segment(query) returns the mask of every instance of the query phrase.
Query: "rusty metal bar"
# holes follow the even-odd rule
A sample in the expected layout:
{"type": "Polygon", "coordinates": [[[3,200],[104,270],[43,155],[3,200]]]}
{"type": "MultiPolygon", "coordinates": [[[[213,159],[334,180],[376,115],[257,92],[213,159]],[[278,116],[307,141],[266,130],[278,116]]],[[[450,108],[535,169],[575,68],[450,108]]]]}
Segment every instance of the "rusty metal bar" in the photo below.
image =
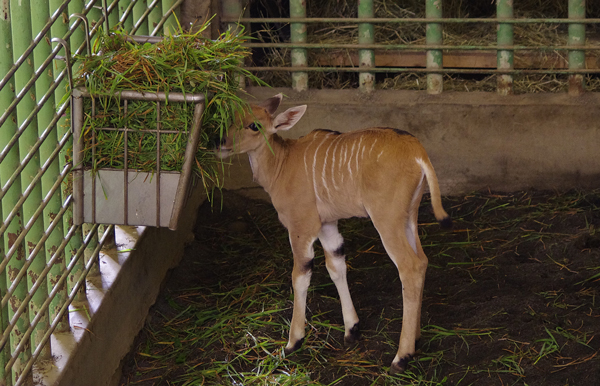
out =
{"type": "MultiPolygon", "coordinates": [[[[442,92],[443,88],[443,76],[440,71],[443,67],[443,57],[442,50],[429,47],[426,53],[426,65],[428,70],[434,70],[427,73],[427,92],[430,94],[438,94],[442,92]],[[438,69],[438,73],[434,71],[438,69]]],[[[439,46],[443,44],[442,24],[435,22],[428,22],[426,25],[426,44],[430,46],[436,45],[439,46]]],[[[442,0],[426,0],[426,17],[431,19],[440,18],[442,17],[442,0]]]]}
{"type": "MultiPolygon", "coordinates": [[[[513,46],[513,24],[499,23],[497,27],[497,45],[500,47],[513,46]]],[[[514,66],[514,54],[512,50],[504,49],[497,51],[497,69],[512,69],[514,66]]],[[[501,95],[509,95],[513,93],[513,77],[509,74],[500,74],[497,78],[497,92],[501,95]]],[[[513,0],[497,0],[496,9],[497,7],[497,17],[499,21],[512,18],[513,16],[513,0]]]]}
{"type": "MultiPolygon", "coordinates": [[[[372,23],[359,23],[358,28],[358,44],[373,44],[375,35],[374,31],[374,27],[372,23]]],[[[374,73],[362,72],[359,75],[359,90],[366,92],[371,92],[374,90],[375,82],[375,77],[374,73]]],[[[358,15],[360,19],[366,19],[374,17],[374,7],[373,0],[358,0],[358,15]]],[[[359,57],[359,65],[362,67],[375,67],[375,52],[371,49],[360,49],[358,53],[359,57]]]]}
{"type": "MultiPolygon", "coordinates": [[[[585,51],[581,49],[581,46],[585,44],[585,23],[571,23],[568,28],[568,45],[574,48],[574,47],[578,48],[570,50],[568,55],[569,63],[569,69],[585,69],[585,51]]],[[[578,96],[584,92],[585,85],[583,75],[579,74],[570,74],[568,82],[569,85],[568,90],[568,95],[578,96]]],[[[569,0],[568,5],[569,19],[584,19],[586,9],[585,0],[569,0]]]]}
{"type": "MultiPolygon", "coordinates": [[[[221,21],[226,22],[255,23],[290,23],[294,22],[303,23],[359,23],[363,22],[370,23],[403,23],[440,23],[444,24],[457,23],[479,23],[494,24],[500,22],[494,18],[447,18],[437,17],[415,18],[317,18],[295,17],[285,18],[233,18],[224,16],[221,21]]],[[[595,24],[600,23],[600,18],[551,18],[547,19],[541,18],[512,18],[510,19],[503,19],[501,23],[518,24],[530,24],[534,23],[547,24],[565,24],[578,23],[595,24]]]]}

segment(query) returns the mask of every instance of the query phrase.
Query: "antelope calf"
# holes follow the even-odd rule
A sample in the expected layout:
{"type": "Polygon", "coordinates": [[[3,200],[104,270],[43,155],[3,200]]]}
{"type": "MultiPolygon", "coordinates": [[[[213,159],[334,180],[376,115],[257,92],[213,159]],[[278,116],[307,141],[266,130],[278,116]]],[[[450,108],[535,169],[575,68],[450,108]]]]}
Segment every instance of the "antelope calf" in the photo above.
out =
{"type": "Polygon", "coordinates": [[[233,154],[248,153],[255,180],[268,192],[283,224],[288,230],[293,256],[292,280],[294,295],[293,316],[285,353],[289,354],[301,347],[305,333],[305,313],[307,292],[311,278],[314,254],[313,244],[318,237],[324,249],[327,269],[339,293],[345,328],[345,341],[354,342],[359,336],[358,318],[348,288],[342,237],[338,231],[337,223],[339,219],[354,217],[369,217],[379,233],[387,253],[396,266],[403,286],[403,323],[398,350],[389,371],[395,374],[404,370],[415,351],[415,344],[420,336],[420,314],[425,275],[428,262],[420,243],[417,230],[418,207],[423,193],[425,177],[429,186],[435,218],[445,227],[452,223],[442,206],[437,178],[425,150],[416,138],[406,132],[388,128],[370,128],[342,134],[334,131],[317,130],[297,140],[283,139],[276,133],[292,128],[307,110],[305,105],[291,108],[273,117],[283,97],[279,94],[254,107],[242,117],[236,117],[236,122],[221,141],[217,153],[221,159],[233,154]]]}

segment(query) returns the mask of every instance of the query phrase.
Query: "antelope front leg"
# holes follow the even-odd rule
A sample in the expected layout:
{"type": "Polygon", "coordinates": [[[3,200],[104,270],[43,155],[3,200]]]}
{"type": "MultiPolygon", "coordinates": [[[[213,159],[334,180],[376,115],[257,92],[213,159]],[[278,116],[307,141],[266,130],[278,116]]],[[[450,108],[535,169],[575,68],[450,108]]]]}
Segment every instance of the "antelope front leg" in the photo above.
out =
{"type": "Polygon", "coordinates": [[[313,244],[317,237],[304,236],[290,232],[290,242],[292,247],[294,263],[292,274],[292,281],[294,296],[293,314],[291,323],[288,343],[284,351],[286,355],[298,350],[302,345],[305,334],[305,317],[307,293],[312,274],[314,254],[313,244]]]}
{"type": "Polygon", "coordinates": [[[337,222],[323,224],[319,235],[319,239],[325,252],[327,270],[338,291],[340,299],[345,327],[345,341],[348,343],[353,343],[359,338],[360,332],[358,324],[359,320],[352,301],[348,286],[346,273],[347,268],[343,251],[343,239],[337,228],[337,222]]]}

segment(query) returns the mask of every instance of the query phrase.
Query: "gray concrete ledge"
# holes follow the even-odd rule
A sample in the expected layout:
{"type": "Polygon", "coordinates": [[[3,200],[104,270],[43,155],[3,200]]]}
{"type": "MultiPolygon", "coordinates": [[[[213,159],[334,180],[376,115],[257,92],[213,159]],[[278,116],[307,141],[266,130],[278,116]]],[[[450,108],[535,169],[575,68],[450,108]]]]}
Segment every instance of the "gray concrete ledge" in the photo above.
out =
{"type": "Polygon", "coordinates": [[[197,187],[188,201],[177,231],[171,231],[166,228],[121,227],[116,249],[105,251],[101,258],[99,275],[88,278],[88,302],[71,308],[86,307],[91,318],[71,314],[71,332],[53,335],[54,374],[41,375],[43,384],[63,386],[94,386],[117,385],[120,379],[120,364],[122,359],[130,350],[135,338],[143,326],[150,307],[154,304],[168,270],[176,266],[182,258],[185,245],[193,240],[193,227],[195,223],[197,210],[206,197],[202,187],[197,187]],[[129,249],[133,250],[119,253],[117,250],[129,249]]]}
{"type": "MultiPolygon", "coordinates": [[[[427,150],[438,175],[443,194],[455,194],[484,189],[507,191],[530,188],[547,189],[593,188],[600,186],[600,158],[597,153],[600,148],[600,93],[587,93],[579,97],[572,97],[565,94],[530,94],[507,96],[481,92],[446,92],[439,95],[430,95],[423,91],[404,91],[378,90],[369,96],[357,90],[312,90],[299,93],[287,88],[248,88],[251,100],[260,101],[281,92],[286,96],[278,112],[293,106],[303,104],[309,105],[306,114],[287,136],[297,138],[317,128],[331,129],[343,132],[371,126],[386,126],[405,130],[418,137],[427,150]]],[[[254,186],[247,158],[242,156],[232,162],[225,188],[236,189],[254,186]]]]}

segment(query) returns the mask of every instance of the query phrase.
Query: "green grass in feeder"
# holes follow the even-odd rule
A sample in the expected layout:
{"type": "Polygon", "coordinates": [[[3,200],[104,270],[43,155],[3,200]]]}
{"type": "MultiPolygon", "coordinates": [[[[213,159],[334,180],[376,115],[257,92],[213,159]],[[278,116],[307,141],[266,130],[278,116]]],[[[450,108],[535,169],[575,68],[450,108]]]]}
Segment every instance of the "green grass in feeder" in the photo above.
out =
{"type": "Polygon", "coordinates": [[[123,168],[125,164],[125,146],[127,150],[127,168],[151,172],[157,170],[157,140],[160,152],[160,169],[180,171],[183,165],[188,131],[192,128],[194,103],[161,102],[158,121],[156,102],[136,101],[122,101],[108,96],[120,91],[156,92],[194,94],[203,93],[206,97],[206,106],[202,120],[202,133],[194,165],[194,172],[203,179],[205,186],[217,181],[219,167],[218,162],[207,148],[210,139],[222,135],[232,120],[235,113],[246,107],[246,103],[239,97],[241,76],[257,84],[266,85],[243,68],[244,60],[250,55],[250,51],[242,46],[246,38],[241,33],[225,32],[216,40],[204,38],[200,33],[209,26],[207,22],[197,33],[189,34],[180,31],[179,35],[165,37],[163,41],[155,44],[138,44],[128,40],[125,34],[117,32],[101,36],[94,45],[94,54],[88,57],[82,57],[82,67],[78,79],[95,98],[94,109],[91,98],[85,101],[84,156],[84,166],[96,170],[100,168],[123,168]],[[160,134],[160,141],[156,136],[157,123],[162,131],[174,132],[160,134]]]}

